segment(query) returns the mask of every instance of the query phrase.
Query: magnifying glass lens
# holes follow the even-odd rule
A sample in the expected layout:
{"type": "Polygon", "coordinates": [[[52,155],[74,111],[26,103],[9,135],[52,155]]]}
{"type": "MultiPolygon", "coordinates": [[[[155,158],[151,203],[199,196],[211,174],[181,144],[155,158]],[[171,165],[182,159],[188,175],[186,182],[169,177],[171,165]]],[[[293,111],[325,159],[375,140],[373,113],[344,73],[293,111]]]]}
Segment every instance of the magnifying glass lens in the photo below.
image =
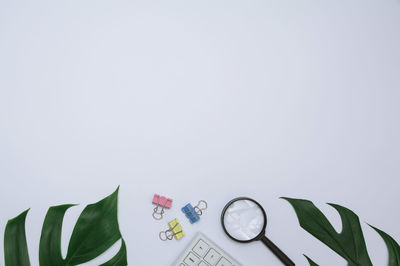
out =
{"type": "Polygon", "coordinates": [[[223,219],[224,226],[227,232],[231,237],[240,241],[246,241],[251,240],[259,236],[265,227],[266,222],[264,216],[262,209],[255,203],[249,200],[238,200],[233,202],[228,207],[225,212],[223,219]]]}

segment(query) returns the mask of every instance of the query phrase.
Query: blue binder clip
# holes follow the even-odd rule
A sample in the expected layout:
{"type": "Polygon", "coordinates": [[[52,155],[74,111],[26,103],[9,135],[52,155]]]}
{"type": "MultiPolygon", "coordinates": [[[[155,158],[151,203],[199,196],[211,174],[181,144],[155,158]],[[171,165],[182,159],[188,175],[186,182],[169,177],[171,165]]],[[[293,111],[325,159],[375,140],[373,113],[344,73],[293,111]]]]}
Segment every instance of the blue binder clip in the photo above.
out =
{"type": "Polygon", "coordinates": [[[182,208],[182,211],[189,220],[191,224],[192,224],[199,221],[200,220],[200,216],[204,213],[202,212],[207,209],[207,202],[203,200],[200,200],[196,206],[194,207],[189,203],[182,208]],[[204,207],[201,207],[201,205],[204,205],[204,207]]]}

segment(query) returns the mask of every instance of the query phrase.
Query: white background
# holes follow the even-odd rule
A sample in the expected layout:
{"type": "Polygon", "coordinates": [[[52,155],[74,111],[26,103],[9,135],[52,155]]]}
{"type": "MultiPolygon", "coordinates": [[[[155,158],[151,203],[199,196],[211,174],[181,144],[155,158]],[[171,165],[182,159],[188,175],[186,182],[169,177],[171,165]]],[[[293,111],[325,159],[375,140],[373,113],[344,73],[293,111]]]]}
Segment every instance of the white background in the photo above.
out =
{"type": "MultiPolygon", "coordinates": [[[[32,264],[37,265],[41,225],[48,207],[65,203],[82,203],[67,213],[63,234],[64,255],[75,220],[85,205],[99,200],[112,192],[120,185],[119,217],[122,234],[127,241],[129,265],[170,265],[197,231],[202,231],[245,265],[280,265],[279,261],[260,243],[242,245],[232,242],[223,234],[219,221],[220,210],[233,197],[244,195],[258,199],[266,209],[269,219],[267,235],[299,265],[306,265],[303,252],[322,265],[345,265],[345,261],[299,227],[293,208],[279,196],[306,198],[314,201],[340,231],[340,216],[324,203],[333,202],[347,206],[360,216],[371,257],[375,265],[385,265],[387,254],[383,241],[365,222],[375,225],[400,241],[399,219],[400,129],[399,123],[400,75],[400,4],[399,0],[275,1],[220,1],[212,0],[190,1],[104,1],[94,0],[24,1],[0,0],[0,233],[2,237],[7,220],[30,208],[26,223],[27,236],[32,264]],[[208,200],[209,208],[197,225],[190,225],[179,210],[187,202],[195,203],[200,199],[208,200]],[[174,198],[173,208],[161,222],[153,221],[151,199],[155,192],[174,198]],[[160,242],[157,235],[175,216],[180,220],[187,234],[181,241],[160,242]]],[[[118,245],[91,265],[104,261],[118,249],[118,245]]],[[[0,241],[0,260],[3,265],[3,245],[0,241]]]]}

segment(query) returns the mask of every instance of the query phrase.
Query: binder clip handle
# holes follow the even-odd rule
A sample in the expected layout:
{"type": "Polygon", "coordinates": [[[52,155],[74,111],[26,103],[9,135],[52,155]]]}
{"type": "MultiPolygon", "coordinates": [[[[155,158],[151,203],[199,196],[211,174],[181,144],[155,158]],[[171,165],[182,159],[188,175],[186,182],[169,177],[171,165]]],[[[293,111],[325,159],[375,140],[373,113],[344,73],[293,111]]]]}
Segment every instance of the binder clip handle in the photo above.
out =
{"type": "Polygon", "coordinates": [[[200,200],[196,206],[195,205],[194,209],[197,214],[197,215],[201,216],[203,211],[207,209],[208,205],[206,201],[202,200],[200,200]],[[203,205],[203,207],[200,206],[203,205]]]}
{"type": "Polygon", "coordinates": [[[161,206],[157,205],[153,210],[153,215],[152,213],[153,218],[157,220],[161,220],[163,217],[164,211],[164,207],[161,208],[161,211],[158,211],[158,208],[161,206]]]}
{"type": "Polygon", "coordinates": [[[159,239],[163,241],[172,240],[174,236],[183,232],[183,230],[177,231],[179,232],[174,232],[174,230],[179,224],[180,223],[176,223],[174,226],[164,231],[161,231],[159,234],[159,239]]]}
{"type": "Polygon", "coordinates": [[[161,231],[159,234],[159,236],[160,240],[165,241],[174,239],[173,238],[174,234],[171,229],[169,229],[165,231],[161,231]]]}

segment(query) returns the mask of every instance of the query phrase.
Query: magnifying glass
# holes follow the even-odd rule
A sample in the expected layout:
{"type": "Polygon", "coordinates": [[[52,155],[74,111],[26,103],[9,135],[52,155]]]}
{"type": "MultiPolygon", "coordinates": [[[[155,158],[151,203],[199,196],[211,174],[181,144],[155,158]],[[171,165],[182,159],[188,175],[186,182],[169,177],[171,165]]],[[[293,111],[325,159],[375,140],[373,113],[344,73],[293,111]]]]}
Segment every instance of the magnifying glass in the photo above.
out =
{"type": "Polygon", "coordinates": [[[232,239],[241,243],[248,243],[253,241],[260,240],[279,258],[284,265],[293,266],[296,264],[269,239],[265,235],[267,220],[266,213],[260,204],[254,200],[246,197],[240,197],[234,199],[227,203],[222,212],[221,219],[222,226],[226,234],[232,239]]]}

